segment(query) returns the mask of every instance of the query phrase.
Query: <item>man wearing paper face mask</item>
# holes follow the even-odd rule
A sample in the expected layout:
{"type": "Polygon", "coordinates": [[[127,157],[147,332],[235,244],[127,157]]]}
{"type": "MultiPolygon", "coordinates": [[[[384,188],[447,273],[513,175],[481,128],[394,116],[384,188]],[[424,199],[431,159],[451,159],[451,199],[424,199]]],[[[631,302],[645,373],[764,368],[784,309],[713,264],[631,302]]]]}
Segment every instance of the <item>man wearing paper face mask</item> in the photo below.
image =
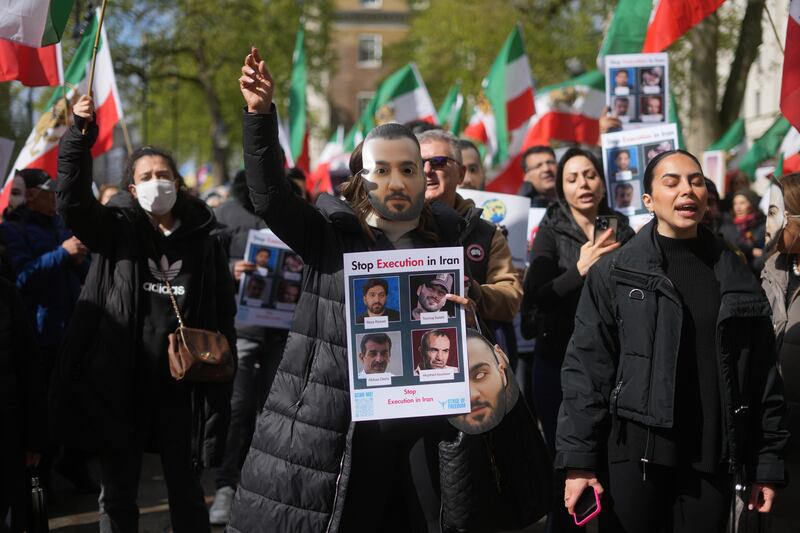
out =
{"type": "Polygon", "coordinates": [[[83,95],[74,108],[75,122],[62,137],[59,153],[59,208],[67,223],[94,253],[92,266],[57,362],[50,405],[53,436],[78,446],[99,451],[101,472],[100,532],[134,532],[138,530],[137,490],[143,451],[159,452],[164,467],[172,526],[175,532],[210,532],[209,517],[198,475],[199,466],[217,466],[221,460],[230,409],[231,383],[188,383],[171,378],[167,356],[168,336],[178,327],[177,306],[186,327],[223,332],[233,350],[235,343],[234,316],[236,311],[233,282],[221,243],[210,232],[217,225],[212,211],[202,202],[186,194],[172,156],[155,147],[141,147],[130,156],[121,185],[136,200],[133,205],[100,205],[91,192],[92,170],[91,148],[98,134],[92,99],[83,95]]]}
{"type": "MultiPolygon", "coordinates": [[[[259,418],[234,500],[229,527],[230,532],[262,531],[267,523],[270,530],[315,532],[360,531],[427,531],[426,521],[421,511],[423,504],[412,481],[409,451],[420,438],[438,441],[448,422],[433,418],[351,423],[350,416],[347,335],[344,306],[342,253],[348,252],[452,245],[457,240],[460,218],[450,207],[434,210],[424,204],[425,182],[419,144],[411,130],[393,122],[375,127],[364,139],[360,157],[351,157],[351,177],[343,188],[343,199],[322,193],[313,207],[292,194],[284,180],[274,101],[275,83],[256,48],[245,59],[239,83],[246,105],[242,120],[245,171],[256,214],[262,217],[275,234],[301,256],[305,264],[304,290],[296,307],[296,319],[269,395],[259,418]]],[[[451,294],[447,298],[463,305],[467,303],[463,297],[451,294]]],[[[434,468],[422,475],[438,476],[434,468]]]]}
{"type": "MultiPolygon", "coordinates": [[[[770,302],[778,352],[778,362],[784,385],[787,410],[785,418],[786,426],[790,433],[785,462],[789,478],[795,480],[800,478],[800,270],[797,263],[800,252],[800,172],[781,177],[780,184],[773,182],[766,194],[770,197],[766,226],[766,253],[777,247],[777,252],[768,258],[761,274],[762,286],[770,302]]],[[[797,526],[795,503],[800,501],[800,485],[795,481],[783,490],[779,488],[771,517],[772,531],[789,531],[797,526]]]]}

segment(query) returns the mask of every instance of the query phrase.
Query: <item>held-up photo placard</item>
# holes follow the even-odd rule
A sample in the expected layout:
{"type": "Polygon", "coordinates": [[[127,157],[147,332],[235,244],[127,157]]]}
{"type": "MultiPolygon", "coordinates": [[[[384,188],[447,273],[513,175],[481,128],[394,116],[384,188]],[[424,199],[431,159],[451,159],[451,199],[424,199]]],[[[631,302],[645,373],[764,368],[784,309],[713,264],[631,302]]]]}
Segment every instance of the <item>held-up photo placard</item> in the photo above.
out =
{"type": "Polygon", "coordinates": [[[673,124],[616,132],[602,135],[603,164],[606,177],[607,195],[609,207],[630,217],[631,227],[638,228],[640,222],[649,220],[649,214],[642,201],[644,171],[648,163],[659,153],[674,150],[677,146],[677,129],[673,124]]]}
{"type": "MultiPolygon", "coordinates": [[[[527,240],[528,214],[530,207],[530,199],[526,197],[492,192],[464,189],[459,189],[458,193],[465,199],[471,199],[477,207],[483,209],[482,218],[487,221],[496,225],[505,227],[507,231],[507,238],[514,265],[520,268],[525,268],[528,258],[527,249],[527,240]]],[[[483,260],[484,254],[488,254],[489,250],[474,250],[468,247],[466,251],[467,259],[483,260]]]]}
{"type": "Polygon", "coordinates": [[[344,274],[351,409],[353,421],[388,419],[470,413],[470,396],[467,366],[465,320],[463,308],[446,299],[447,294],[464,295],[464,249],[460,247],[396,250],[344,254],[344,274]]]}
{"type": "Polygon", "coordinates": [[[302,259],[269,230],[250,230],[246,246],[244,259],[256,265],[255,271],[243,274],[240,284],[237,302],[237,309],[236,324],[261,326],[279,329],[290,329],[295,308],[300,296],[303,266],[302,259]]]}
{"type": "Polygon", "coordinates": [[[667,52],[653,54],[626,54],[605,56],[606,94],[606,103],[612,114],[620,119],[623,129],[628,129],[668,123],[669,113],[669,73],[667,52]]]}

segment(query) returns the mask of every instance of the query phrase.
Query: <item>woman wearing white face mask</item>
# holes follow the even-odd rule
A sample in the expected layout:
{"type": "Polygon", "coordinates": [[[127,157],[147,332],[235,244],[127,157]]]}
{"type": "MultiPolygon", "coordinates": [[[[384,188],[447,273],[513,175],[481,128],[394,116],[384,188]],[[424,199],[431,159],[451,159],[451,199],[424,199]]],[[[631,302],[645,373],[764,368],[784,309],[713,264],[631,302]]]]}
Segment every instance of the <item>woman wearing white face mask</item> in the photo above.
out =
{"type": "Polygon", "coordinates": [[[772,516],[771,531],[789,531],[797,526],[796,504],[800,499],[800,484],[796,482],[800,475],[800,270],[798,266],[800,255],[800,172],[781,177],[780,186],[774,184],[768,192],[770,199],[767,221],[767,249],[777,246],[777,252],[768,259],[762,272],[762,285],[770,302],[778,352],[778,361],[785,388],[785,397],[787,405],[786,426],[790,433],[790,437],[786,452],[786,466],[789,478],[795,481],[779,492],[772,516]]]}
{"type": "Polygon", "coordinates": [[[94,253],[93,264],[67,334],[56,369],[50,402],[53,437],[71,445],[99,452],[101,465],[100,532],[134,532],[138,530],[137,489],[143,451],[160,452],[168,491],[172,526],[175,533],[209,531],[208,515],[199,481],[200,466],[216,466],[220,461],[227,430],[231,384],[189,384],[171,378],[167,356],[168,336],[179,326],[170,292],[187,327],[222,332],[235,347],[234,317],[235,307],[233,283],[221,245],[211,233],[216,224],[213,214],[202,202],[186,194],[174,161],[168,154],[154,147],[142,147],[130,156],[122,184],[130,194],[124,207],[125,193],[113,198],[112,207],[100,205],[91,192],[92,160],[90,150],[97,136],[92,99],[84,95],[74,108],[75,123],[63,136],[59,153],[59,207],[68,225],[94,253]]]}

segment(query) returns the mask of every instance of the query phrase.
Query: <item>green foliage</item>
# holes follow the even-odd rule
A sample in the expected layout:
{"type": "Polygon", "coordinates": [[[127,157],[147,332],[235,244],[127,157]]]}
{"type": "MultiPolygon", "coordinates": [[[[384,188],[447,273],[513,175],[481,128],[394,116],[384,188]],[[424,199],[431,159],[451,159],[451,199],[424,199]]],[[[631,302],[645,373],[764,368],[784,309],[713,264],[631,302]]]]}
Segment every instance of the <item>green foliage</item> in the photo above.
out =
{"type": "Polygon", "coordinates": [[[314,86],[320,88],[321,65],[330,65],[330,53],[328,49],[331,0],[269,0],[178,0],[168,3],[157,0],[120,0],[112,3],[107,13],[108,30],[120,89],[129,123],[135,131],[135,141],[163,146],[172,150],[180,160],[195,158],[199,163],[215,159],[220,164],[220,150],[232,154],[228,163],[238,164],[241,156],[233,147],[241,144],[240,116],[243,103],[238,86],[242,63],[251,46],[257,46],[265,59],[276,82],[276,104],[282,116],[286,115],[294,36],[302,16],[307,24],[306,44],[309,61],[309,81],[314,86]]]}
{"type": "Polygon", "coordinates": [[[488,0],[431,0],[429,8],[416,12],[412,20],[409,36],[405,41],[386,50],[385,59],[398,66],[409,61],[416,61],[436,105],[440,103],[453,83],[461,79],[463,94],[478,95],[481,84],[504,41],[517,22],[522,25],[524,41],[536,85],[543,86],[563,81],[573,76],[567,67],[567,61],[577,59],[585,69],[593,69],[602,37],[602,18],[610,13],[614,6],[598,0],[586,0],[579,2],[560,0],[518,0],[507,2],[488,0]]]}

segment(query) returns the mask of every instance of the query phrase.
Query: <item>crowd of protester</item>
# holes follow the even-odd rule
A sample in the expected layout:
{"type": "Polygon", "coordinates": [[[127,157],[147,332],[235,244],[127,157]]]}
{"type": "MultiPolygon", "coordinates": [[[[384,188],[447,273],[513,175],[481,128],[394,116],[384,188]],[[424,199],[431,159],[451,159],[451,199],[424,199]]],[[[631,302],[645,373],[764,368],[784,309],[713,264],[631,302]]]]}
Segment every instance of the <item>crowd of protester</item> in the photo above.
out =
{"type": "MultiPolygon", "coordinates": [[[[438,452],[441,444],[466,438],[440,417],[351,423],[341,254],[345,252],[442,246],[482,250],[466,255],[467,292],[445,297],[467,310],[467,320],[503,365],[520,366],[525,403],[482,443],[524,433],[519,409],[534,413],[546,447],[537,450],[554,481],[547,494],[547,532],[579,530],[571,514],[584,490],[602,495],[599,531],[716,531],[761,520],[761,530],[778,532],[800,527],[790,504],[800,493],[786,481],[800,474],[800,337],[795,339],[800,287],[800,174],[782,177],[785,206],[769,206],[781,222],[772,230],[746,175],[731,174],[724,199],[691,153],[675,149],[655,156],[644,171],[643,202],[654,218],[635,233],[626,216],[609,208],[603,167],[594,151],[572,146],[558,158],[551,146],[530,147],[522,156],[524,180],[518,194],[547,210],[533,243],[526,272],[514,268],[505,231],[481,218],[481,211],[458,190],[485,188],[486,175],[477,146],[428,124],[384,124],[371,131],[350,157],[350,178],[334,193],[311,198],[300,169],[284,170],[273,101],[274,82],[255,48],[242,65],[244,167],[229,185],[203,197],[187,189],[170,153],[148,146],[131,153],[121,183],[93,189],[91,149],[97,134],[92,98],[84,95],[72,109],[76,119],[61,141],[57,178],[38,170],[18,170],[0,229],[0,419],[5,431],[0,443],[0,531],[24,531],[29,469],[37,468],[49,501],[53,502],[52,471],[64,476],[79,492],[99,494],[101,532],[136,532],[140,526],[137,499],[143,452],[160,454],[173,531],[196,533],[224,524],[230,532],[285,531],[426,531],[445,506],[438,452]],[[249,231],[269,228],[304,259],[303,286],[291,331],[235,323],[237,285],[258,267],[244,254],[249,231]],[[189,383],[175,379],[166,354],[171,334],[184,324],[223,334],[237,363],[234,379],[215,383],[189,383]],[[209,510],[199,479],[204,467],[213,471],[216,492],[209,510]],[[521,314],[522,335],[536,340],[533,353],[518,353],[514,319],[521,314]],[[615,218],[616,227],[596,234],[597,217],[615,218]],[[91,479],[88,460],[99,461],[100,479],[91,479]]],[[[466,506],[467,531],[490,531],[489,515],[466,506]]],[[[620,126],[610,115],[600,122],[604,132],[620,126]]]]}

